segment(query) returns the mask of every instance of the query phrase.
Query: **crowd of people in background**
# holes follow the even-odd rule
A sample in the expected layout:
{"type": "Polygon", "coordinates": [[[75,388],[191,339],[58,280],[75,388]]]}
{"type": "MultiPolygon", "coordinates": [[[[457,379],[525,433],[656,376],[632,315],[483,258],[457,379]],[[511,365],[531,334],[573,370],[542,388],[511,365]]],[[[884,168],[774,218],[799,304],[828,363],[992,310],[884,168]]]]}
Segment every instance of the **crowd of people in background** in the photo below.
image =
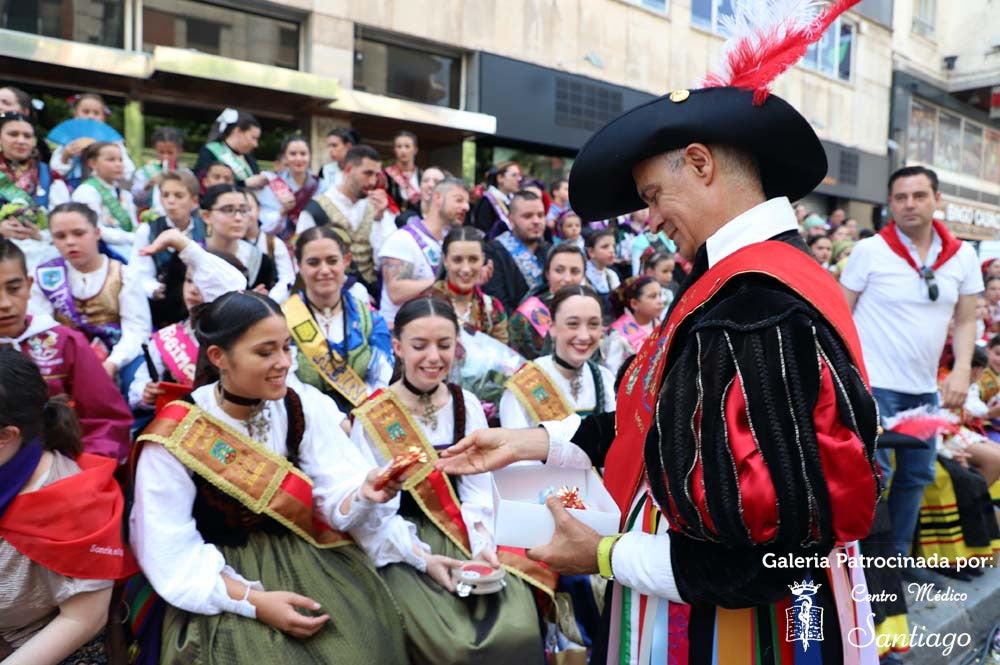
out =
{"type": "MultiPolygon", "coordinates": [[[[7,581],[0,601],[0,661],[41,663],[92,657],[106,640],[112,581],[132,577],[162,600],[156,641],[141,644],[164,662],[181,662],[204,649],[249,660],[272,653],[280,630],[282,657],[290,663],[306,652],[341,662],[500,662],[533,662],[573,641],[589,646],[586,629],[567,637],[546,612],[544,574],[523,565],[501,594],[458,600],[452,570],[467,558],[497,568],[508,560],[490,534],[492,502],[488,474],[453,479],[461,528],[444,528],[422,509],[422,487],[377,486],[378,471],[396,455],[400,432],[438,451],[479,427],[531,427],[555,415],[613,412],[617,379],[669,308],[691,267],[669,237],[647,230],[648,210],[613,219],[584,220],[571,209],[566,178],[541,184],[514,161],[499,162],[476,184],[420,160],[418,135],[402,130],[393,139],[393,155],[382,155],[351,128],[333,129],[322,146],[328,161],[314,173],[313,144],[300,133],[285,137],[269,171],[254,156],[263,128],[253,115],[230,107],[220,112],[205,146],[191,146],[170,126],[152,132],[154,159],[137,165],[123,141],[81,136],[63,143],[47,142],[34,123],[30,98],[15,87],[0,88],[0,344],[15,350],[0,352],[0,570],[7,581]],[[91,502],[130,526],[127,544],[105,523],[80,525],[104,535],[99,553],[60,551],[35,557],[18,547],[17,512],[39,508],[24,499],[76,474],[97,488],[91,502]],[[281,478],[305,479],[322,526],[272,509],[252,515],[240,501],[248,489],[209,471],[213,460],[255,460],[281,478]],[[199,455],[184,437],[198,426],[211,433],[237,432],[199,455]],[[130,473],[131,515],[107,486],[130,473]],[[536,400],[541,386],[551,401],[542,409],[536,400]],[[196,162],[183,164],[184,151],[196,149],[196,162]],[[319,631],[332,616],[338,631],[319,631]]],[[[951,360],[967,375],[978,361],[979,430],[1000,417],[1000,260],[977,267],[971,249],[961,249],[960,288],[931,297],[941,328],[922,342],[930,354],[954,317],[953,340],[973,326],[986,360],[957,344],[951,360]]],[[[866,306],[877,329],[887,306],[868,290],[867,274],[886,261],[872,255],[872,232],[838,209],[826,217],[796,206],[802,239],[817,262],[855,293],[865,356],[894,358],[893,341],[865,329],[866,306]]],[[[899,551],[910,551],[926,486],[935,483],[934,451],[898,464],[890,501],[899,551]]],[[[937,363],[929,386],[925,373],[873,384],[884,416],[938,402],[937,363]]],[[[978,445],[957,459],[995,481],[1000,475],[995,449],[978,445]]],[[[75,95],[72,117],[106,123],[110,114],[99,94],[75,95]]],[[[75,497],[55,492],[49,508],[55,514],[77,508],[75,497]]],[[[903,308],[900,339],[920,331],[903,308]]],[[[927,286],[947,290],[947,280],[936,266],[927,286]]],[[[923,348],[898,363],[923,363],[923,348]]]]}

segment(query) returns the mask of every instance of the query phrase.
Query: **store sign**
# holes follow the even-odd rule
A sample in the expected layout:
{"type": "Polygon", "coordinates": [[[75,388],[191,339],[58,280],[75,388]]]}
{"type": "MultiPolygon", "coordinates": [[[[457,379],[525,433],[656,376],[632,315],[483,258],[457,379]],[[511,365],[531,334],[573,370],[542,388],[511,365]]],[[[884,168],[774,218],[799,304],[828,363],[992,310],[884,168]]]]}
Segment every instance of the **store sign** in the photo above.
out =
{"type": "Polygon", "coordinates": [[[1000,239],[1000,210],[975,207],[948,201],[944,201],[943,218],[951,230],[956,236],[970,240],[995,240],[1000,239]]]}
{"type": "Polygon", "coordinates": [[[1000,86],[994,86],[991,91],[990,104],[990,119],[996,119],[1000,118],[1000,86]]]}

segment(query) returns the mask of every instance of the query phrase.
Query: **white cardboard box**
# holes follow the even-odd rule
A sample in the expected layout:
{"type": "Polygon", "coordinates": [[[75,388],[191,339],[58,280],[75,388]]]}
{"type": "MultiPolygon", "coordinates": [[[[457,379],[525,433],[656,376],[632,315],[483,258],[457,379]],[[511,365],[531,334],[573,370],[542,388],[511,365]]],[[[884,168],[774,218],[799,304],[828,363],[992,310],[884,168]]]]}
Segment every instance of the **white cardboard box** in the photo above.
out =
{"type": "Polygon", "coordinates": [[[602,535],[612,535],[619,532],[620,512],[616,504],[605,488],[600,477],[592,470],[558,468],[539,465],[513,466],[493,472],[494,518],[494,534],[497,545],[522,548],[536,547],[550,542],[555,529],[551,512],[544,503],[539,503],[539,494],[549,488],[567,486],[580,488],[581,497],[588,507],[587,510],[568,509],[572,515],[602,535]]]}

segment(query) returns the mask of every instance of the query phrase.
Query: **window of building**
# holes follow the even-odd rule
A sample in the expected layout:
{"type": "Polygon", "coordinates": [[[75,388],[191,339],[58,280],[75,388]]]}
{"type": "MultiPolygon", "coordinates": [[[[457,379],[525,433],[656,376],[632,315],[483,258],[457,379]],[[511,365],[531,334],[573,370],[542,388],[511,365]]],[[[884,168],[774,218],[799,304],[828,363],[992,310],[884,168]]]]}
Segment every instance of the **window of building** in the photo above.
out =
{"type": "Polygon", "coordinates": [[[666,13],[668,5],[668,0],[626,0],[629,2],[660,13],[666,13]]]}
{"type": "Polygon", "coordinates": [[[936,129],[937,111],[934,107],[913,100],[911,107],[910,120],[908,130],[909,135],[908,154],[909,159],[931,165],[934,161],[934,149],[936,129]]]}
{"type": "Polygon", "coordinates": [[[462,63],[461,54],[390,41],[391,37],[375,36],[360,30],[356,31],[353,87],[358,90],[430,104],[454,108],[461,108],[461,77],[462,63]]]}
{"type": "Polygon", "coordinates": [[[110,47],[124,48],[124,0],[18,0],[3,3],[0,13],[0,27],[44,36],[110,47]]]}
{"type": "Polygon", "coordinates": [[[996,183],[1000,181],[1000,133],[975,122],[914,98],[911,102],[907,148],[907,162],[917,162],[996,183]]]}
{"type": "Polygon", "coordinates": [[[723,35],[729,34],[722,20],[726,17],[732,17],[734,13],[733,6],[733,0],[692,0],[692,20],[693,24],[723,35]]]}
{"type": "Polygon", "coordinates": [[[838,18],[827,30],[819,40],[808,47],[806,55],[801,62],[804,67],[819,71],[829,76],[849,81],[851,77],[851,71],[854,37],[856,32],[855,25],[851,23],[838,18]]]}
{"type": "Polygon", "coordinates": [[[142,0],[143,50],[150,51],[158,45],[197,50],[201,52],[251,62],[294,69],[299,69],[299,45],[300,25],[297,21],[253,13],[221,5],[193,0],[142,0]]]}
{"type": "MultiPolygon", "coordinates": [[[[850,81],[853,59],[853,48],[856,32],[855,24],[838,18],[828,29],[817,43],[810,45],[804,59],[800,62],[803,66],[846,81],[850,81]]],[[[710,30],[724,36],[728,34],[725,18],[734,16],[733,0],[692,0],[692,24],[710,30]]]]}
{"type": "Polygon", "coordinates": [[[933,38],[935,34],[936,16],[936,0],[914,0],[914,11],[912,25],[912,32],[929,38],[933,38]]]}

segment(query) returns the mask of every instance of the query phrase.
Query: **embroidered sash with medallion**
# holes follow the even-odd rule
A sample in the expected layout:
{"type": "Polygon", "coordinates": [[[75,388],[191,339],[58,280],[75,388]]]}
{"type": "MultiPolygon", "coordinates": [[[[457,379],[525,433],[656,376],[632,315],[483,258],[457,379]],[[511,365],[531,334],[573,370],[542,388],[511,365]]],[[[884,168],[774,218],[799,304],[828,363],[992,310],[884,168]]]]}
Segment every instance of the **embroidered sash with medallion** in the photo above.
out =
{"type": "Polygon", "coordinates": [[[299,294],[294,294],[282,306],[290,332],[297,346],[309,362],[325,381],[329,385],[356,407],[362,404],[368,396],[368,388],[364,380],[330,345],[314,320],[311,313],[299,294]]]}
{"type": "MultiPolygon", "coordinates": [[[[392,391],[380,390],[352,414],[361,422],[368,436],[385,458],[390,460],[407,452],[410,447],[415,446],[424,451],[427,461],[411,470],[403,484],[403,490],[409,492],[423,513],[467,556],[471,558],[471,550],[466,526],[462,517],[459,500],[450,479],[434,467],[438,454],[417,423],[392,391]]],[[[498,556],[504,568],[550,596],[554,593],[557,575],[543,566],[508,548],[500,547],[498,556]]]]}
{"type": "Polygon", "coordinates": [[[350,535],[332,529],[313,509],[312,481],[286,458],[276,454],[252,439],[238,432],[193,404],[176,400],[162,409],[138,439],[139,443],[150,441],[161,444],[189,469],[214,487],[235,500],[252,512],[270,517],[315,547],[330,548],[351,543],[350,535]]]}
{"type": "Polygon", "coordinates": [[[521,366],[507,383],[507,389],[511,391],[535,422],[539,422],[563,419],[575,412],[570,402],[550,376],[535,363],[530,361],[521,366]]]}
{"type": "Polygon", "coordinates": [[[118,297],[122,287],[122,275],[121,264],[109,258],[107,277],[98,294],[86,300],[77,300],[72,294],[66,262],[62,257],[57,257],[38,266],[36,270],[36,282],[45,297],[52,303],[55,319],[60,323],[79,330],[91,341],[96,338],[101,340],[108,349],[113,348],[121,338],[120,314],[118,310],[118,297]]]}

